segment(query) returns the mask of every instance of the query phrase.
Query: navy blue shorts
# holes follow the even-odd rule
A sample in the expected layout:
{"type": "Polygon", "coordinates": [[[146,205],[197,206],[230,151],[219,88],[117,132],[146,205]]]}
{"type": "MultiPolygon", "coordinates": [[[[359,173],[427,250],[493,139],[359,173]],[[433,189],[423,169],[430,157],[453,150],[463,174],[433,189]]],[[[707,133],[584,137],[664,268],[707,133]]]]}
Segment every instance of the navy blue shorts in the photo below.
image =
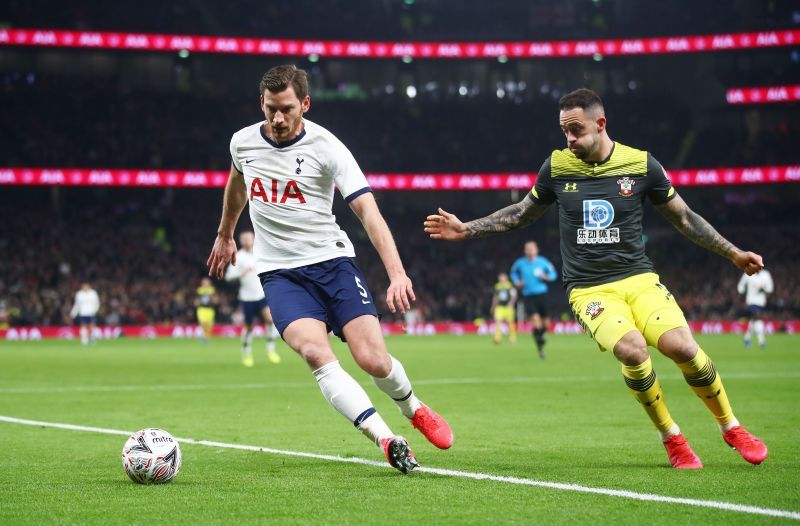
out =
{"type": "Polygon", "coordinates": [[[759,305],[749,304],[747,307],[747,311],[750,317],[757,318],[761,316],[765,311],[765,307],[759,305]]]}
{"type": "Polygon", "coordinates": [[[292,269],[281,269],[260,274],[261,281],[271,312],[275,326],[281,335],[289,324],[297,319],[306,318],[316,319],[324,322],[330,331],[341,338],[343,326],[355,318],[364,315],[378,316],[372,296],[366,285],[365,277],[349,257],[340,257],[331,260],[292,269]]]}
{"type": "Polygon", "coordinates": [[[96,324],[96,316],[77,316],[77,322],[80,324],[96,324]]]}
{"type": "Polygon", "coordinates": [[[241,304],[245,322],[247,324],[252,324],[255,320],[257,316],[261,316],[262,310],[268,306],[266,298],[262,298],[261,300],[251,301],[242,301],[241,304]]]}

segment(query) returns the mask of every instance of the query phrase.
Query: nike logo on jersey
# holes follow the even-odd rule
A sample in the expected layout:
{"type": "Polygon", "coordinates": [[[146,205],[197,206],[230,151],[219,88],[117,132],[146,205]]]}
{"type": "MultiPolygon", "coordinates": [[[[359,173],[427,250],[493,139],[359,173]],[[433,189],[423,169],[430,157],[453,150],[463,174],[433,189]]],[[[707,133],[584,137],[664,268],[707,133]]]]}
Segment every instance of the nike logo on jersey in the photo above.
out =
{"type": "Polygon", "coordinates": [[[362,304],[370,304],[371,302],[367,300],[363,300],[362,298],[362,304]]]}
{"type": "Polygon", "coordinates": [[[245,163],[248,164],[254,160],[255,159],[249,159],[245,160],[245,163]]]}

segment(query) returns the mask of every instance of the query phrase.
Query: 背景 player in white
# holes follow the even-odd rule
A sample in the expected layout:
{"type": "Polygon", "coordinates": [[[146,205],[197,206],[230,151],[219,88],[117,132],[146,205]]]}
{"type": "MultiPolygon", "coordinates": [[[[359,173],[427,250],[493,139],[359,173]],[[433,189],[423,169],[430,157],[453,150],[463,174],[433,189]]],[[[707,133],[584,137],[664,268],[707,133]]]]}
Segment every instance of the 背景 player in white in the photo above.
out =
{"type": "Polygon", "coordinates": [[[751,333],[755,332],[760,347],[764,348],[766,343],[764,322],[762,318],[766,307],[767,299],[767,295],[772,293],[774,289],[774,285],[771,275],[768,270],[764,269],[750,276],[743,274],[737,286],[738,294],[745,294],[745,300],[749,317],[748,325],[744,337],[745,348],[749,348],[751,343],[751,333]]]}
{"type": "Polygon", "coordinates": [[[242,231],[239,236],[239,240],[241,247],[237,253],[236,264],[228,266],[225,275],[225,281],[239,280],[239,287],[238,298],[241,304],[245,323],[241,333],[242,351],[242,361],[245,366],[250,367],[254,365],[252,350],[253,330],[256,316],[260,315],[265,324],[266,346],[267,356],[270,362],[275,364],[280,363],[280,357],[275,349],[275,340],[277,335],[258,274],[256,270],[256,258],[253,252],[254,234],[250,231],[242,231]]]}
{"type": "Polygon", "coordinates": [[[236,245],[232,237],[239,216],[247,203],[256,235],[255,250],[258,271],[275,324],[283,339],[307,362],[326,400],[383,450],[390,464],[405,474],[419,465],[405,439],[394,434],[376,411],[363,388],[340,366],[328,340],[329,329],[346,341],[357,364],[372,377],[378,388],[393,399],[403,414],[439,449],[452,446],[453,432],[445,420],[417,399],[401,363],[387,353],[372,296],[360,271],[353,262],[354,248],[345,232],[339,228],[332,213],[334,184],[362,223],[390,278],[386,301],[391,312],[406,311],[415,297],[390,231],[377,206],[366,179],[349,150],[328,130],[302,117],[311,108],[306,73],[292,65],[271,68],[260,82],[261,107],[266,119],[236,132],[231,141],[232,164],[225,192],[222,216],[216,239],[208,261],[211,275],[221,276],[229,261],[236,263],[236,245]]]}
{"type": "Polygon", "coordinates": [[[70,314],[71,318],[76,318],[80,326],[80,336],[82,345],[85,346],[95,343],[94,332],[96,325],[96,317],[100,307],[100,301],[97,292],[92,288],[88,282],[83,282],[80,289],[76,294],[70,314]]]}

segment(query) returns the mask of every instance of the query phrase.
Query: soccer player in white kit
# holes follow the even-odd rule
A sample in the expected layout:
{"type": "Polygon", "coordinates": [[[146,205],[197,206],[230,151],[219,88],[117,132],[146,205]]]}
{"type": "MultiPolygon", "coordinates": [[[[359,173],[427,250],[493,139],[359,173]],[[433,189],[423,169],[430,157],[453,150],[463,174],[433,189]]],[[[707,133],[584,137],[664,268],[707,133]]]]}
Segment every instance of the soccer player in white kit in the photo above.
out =
{"type": "Polygon", "coordinates": [[[738,294],[745,294],[745,300],[749,316],[748,326],[744,338],[745,348],[749,348],[751,343],[751,333],[755,332],[760,347],[764,348],[766,344],[764,322],[762,317],[766,307],[767,299],[767,295],[772,293],[774,289],[774,285],[771,275],[768,270],[764,269],[750,276],[743,274],[737,286],[738,294]]]}
{"type": "Polygon", "coordinates": [[[373,377],[376,386],[393,399],[404,416],[434,445],[445,450],[453,444],[453,432],[445,420],[416,398],[402,364],[387,352],[371,293],[363,276],[354,263],[354,248],[345,232],[339,228],[332,213],[334,185],[360,219],[390,278],[386,301],[391,312],[406,312],[415,297],[390,231],[377,206],[366,179],[349,150],[328,130],[302,117],[311,108],[306,73],[292,65],[273,67],[263,76],[259,88],[265,120],[244,128],[233,135],[230,146],[232,164],[225,192],[221,222],[208,262],[209,274],[221,277],[228,262],[236,263],[235,226],[244,207],[247,203],[255,232],[256,265],[275,324],[283,339],[307,362],[327,402],[381,448],[392,466],[406,474],[419,465],[405,438],[395,435],[377,412],[363,388],[340,366],[328,340],[328,330],[346,340],[356,364],[373,377]]]}
{"type": "Polygon", "coordinates": [[[100,301],[97,292],[92,288],[88,282],[83,282],[80,289],[76,294],[70,316],[77,319],[77,321],[80,325],[80,335],[82,346],[94,345],[95,341],[94,335],[94,331],[96,324],[96,316],[100,306],[100,301]]]}
{"type": "Polygon", "coordinates": [[[239,287],[238,298],[242,308],[245,324],[241,332],[242,350],[242,362],[247,367],[251,367],[255,364],[252,352],[253,329],[256,316],[260,315],[265,324],[266,346],[267,356],[270,362],[275,364],[280,363],[280,357],[275,349],[276,332],[259,277],[256,270],[257,259],[253,252],[254,238],[254,233],[250,231],[242,231],[239,236],[240,248],[237,253],[236,264],[228,266],[225,275],[225,281],[239,280],[239,287]]]}

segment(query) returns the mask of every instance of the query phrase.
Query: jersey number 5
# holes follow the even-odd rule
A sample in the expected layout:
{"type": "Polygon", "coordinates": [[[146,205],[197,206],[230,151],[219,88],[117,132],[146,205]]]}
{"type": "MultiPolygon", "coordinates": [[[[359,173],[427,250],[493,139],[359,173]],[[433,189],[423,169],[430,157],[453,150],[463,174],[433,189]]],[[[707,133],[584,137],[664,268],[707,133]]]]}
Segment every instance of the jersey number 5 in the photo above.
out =
{"type": "Polygon", "coordinates": [[[362,303],[365,304],[369,303],[368,299],[368,295],[367,291],[361,282],[360,278],[358,276],[354,276],[355,282],[359,290],[360,294],[364,299],[362,299],[362,303]]]}

